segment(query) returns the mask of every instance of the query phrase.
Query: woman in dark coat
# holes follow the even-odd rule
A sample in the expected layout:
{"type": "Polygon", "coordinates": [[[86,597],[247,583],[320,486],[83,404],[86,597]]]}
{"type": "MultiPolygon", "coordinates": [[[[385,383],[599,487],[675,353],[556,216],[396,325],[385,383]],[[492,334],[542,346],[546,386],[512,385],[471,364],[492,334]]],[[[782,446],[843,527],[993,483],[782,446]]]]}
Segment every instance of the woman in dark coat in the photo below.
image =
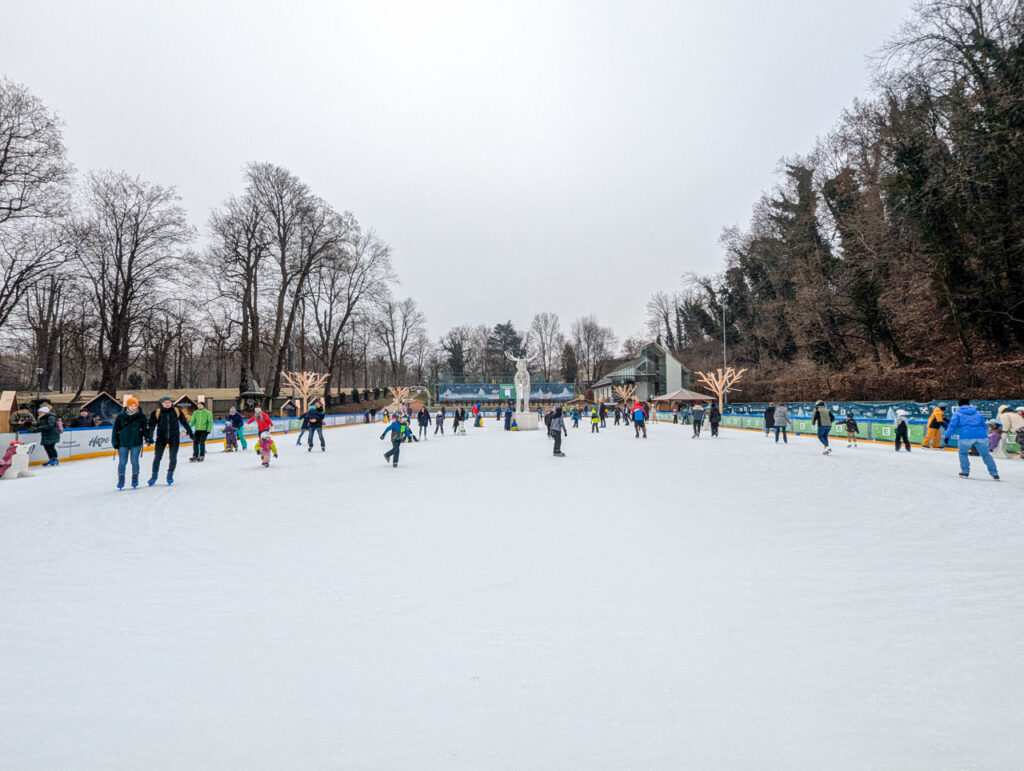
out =
{"type": "Polygon", "coordinates": [[[135,489],[138,485],[140,466],[140,455],[147,429],[147,417],[140,411],[138,399],[130,397],[126,400],[125,409],[116,417],[112,431],[112,446],[118,453],[118,476],[117,489],[123,489],[125,482],[125,473],[128,461],[131,460],[132,470],[131,486],[135,489]]]}

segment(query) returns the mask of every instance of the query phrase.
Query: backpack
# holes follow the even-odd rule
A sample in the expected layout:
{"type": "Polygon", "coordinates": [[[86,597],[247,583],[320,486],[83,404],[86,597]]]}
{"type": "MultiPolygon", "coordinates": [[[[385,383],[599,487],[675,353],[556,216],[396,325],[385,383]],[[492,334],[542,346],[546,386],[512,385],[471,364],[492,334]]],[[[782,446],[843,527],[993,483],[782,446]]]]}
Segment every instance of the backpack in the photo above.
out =
{"type": "Polygon", "coordinates": [[[58,434],[62,434],[64,430],[64,427],[62,418],[58,417],[57,420],[57,428],[58,434]]]}

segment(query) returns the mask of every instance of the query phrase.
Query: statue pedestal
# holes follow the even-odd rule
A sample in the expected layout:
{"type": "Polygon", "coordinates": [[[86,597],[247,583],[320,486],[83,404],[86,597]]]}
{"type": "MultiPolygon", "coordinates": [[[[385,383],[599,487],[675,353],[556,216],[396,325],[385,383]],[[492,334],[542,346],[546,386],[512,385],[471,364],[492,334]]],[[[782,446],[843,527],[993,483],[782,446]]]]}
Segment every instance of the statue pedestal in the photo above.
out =
{"type": "Polygon", "coordinates": [[[531,430],[538,430],[539,426],[539,415],[535,412],[515,412],[515,418],[518,431],[531,430]]]}

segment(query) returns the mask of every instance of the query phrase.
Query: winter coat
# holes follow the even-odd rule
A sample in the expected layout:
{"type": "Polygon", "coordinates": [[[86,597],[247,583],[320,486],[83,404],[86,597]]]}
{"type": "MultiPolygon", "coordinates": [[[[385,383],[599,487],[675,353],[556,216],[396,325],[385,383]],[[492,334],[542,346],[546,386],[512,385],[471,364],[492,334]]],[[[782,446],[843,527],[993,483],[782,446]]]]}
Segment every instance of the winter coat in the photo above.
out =
{"type": "Polygon", "coordinates": [[[237,412],[232,413],[227,417],[227,421],[237,430],[241,429],[245,422],[243,417],[241,413],[237,412]]]}
{"type": "Polygon", "coordinates": [[[72,420],[69,427],[76,428],[91,428],[95,426],[92,416],[88,415],[89,416],[79,416],[72,420]]]}
{"type": "Polygon", "coordinates": [[[816,424],[822,427],[830,428],[834,420],[834,416],[828,408],[827,405],[820,405],[815,408],[812,419],[812,425],[816,424]]]}
{"type": "Polygon", "coordinates": [[[258,433],[262,434],[263,432],[271,429],[273,424],[270,416],[265,412],[258,413],[254,413],[250,419],[246,421],[246,424],[255,422],[256,424],[258,433]]]}
{"type": "Polygon", "coordinates": [[[563,431],[567,436],[567,429],[564,422],[563,416],[560,414],[554,414],[551,419],[549,426],[549,435],[553,435],[563,431]]]}
{"type": "Polygon", "coordinates": [[[36,429],[41,435],[40,443],[44,445],[54,445],[58,443],[60,439],[60,432],[57,416],[51,412],[46,414],[39,418],[36,429]]]}
{"type": "Polygon", "coordinates": [[[325,413],[316,407],[311,407],[308,412],[304,416],[305,427],[312,428],[322,425],[324,419],[325,413]]]}
{"type": "Polygon", "coordinates": [[[1015,434],[1019,431],[1024,429],[1024,417],[1017,413],[1009,410],[1005,410],[999,416],[1001,426],[1004,433],[1015,434]]]}
{"type": "Polygon", "coordinates": [[[36,421],[31,412],[25,409],[19,409],[10,416],[10,426],[13,431],[30,431],[35,427],[36,421]]]}
{"type": "Polygon", "coordinates": [[[115,450],[121,447],[132,448],[141,446],[147,431],[147,418],[140,409],[133,413],[123,410],[116,418],[113,426],[111,438],[112,446],[115,450]]]}
{"type": "Polygon", "coordinates": [[[940,407],[933,408],[933,410],[929,418],[927,426],[928,429],[942,429],[944,422],[944,410],[940,407]]]}
{"type": "Polygon", "coordinates": [[[783,404],[779,404],[774,409],[773,414],[773,422],[770,426],[767,421],[767,411],[766,414],[766,427],[778,427],[787,428],[789,421],[788,408],[783,404]]]}
{"type": "Polygon", "coordinates": [[[425,427],[430,425],[430,415],[425,409],[421,409],[417,415],[418,423],[421,426],[425,427]]]}
{"type": "Polygon", "coordinates": [[[965,405],[959,407],[954,413],[945,432],[945,437],[947,441],[953,434],[958,434],[961,439],[987,439],[988,434],[986,420],[972,405],[965,405]]]}
{"type": "Polygon", "coordinates": [[[192,429],[184,415],[179,409],[172,406],[170,409],[166,410],[160,407],[153,411],[148,422],[146,437],[148,441],[167,442],[174,445],[178,444],[180,436],[179,431],[179,426],[184,429],[190,438],[194,437],[192,429]]]}
{"type": "Polygon", "coordinates": [[[777,416],[777,407],[767,407],[764,414],[765,428],[773,428],[776,424],[777,416]]]}
{"type": "Polygon", "coordinates": [[[213,422],[212,413],[208,410],[204,408],[193,412],[189,423],[194,431],[201,431],[212,432],[213,428],[213,422]]]}
{"type": "Polygon", "coordinates": [[[407,437],[415,440],[410,429],[407,425],[396,419],[394,419],[385,429],[381,436],[382,440],[390,431],[392,441],[401,441],[407,437]]]}
{"type": "Polygon", "coordinates": [[[705,409],[700,405],[695,405],[692,411],[693,423],[702,423],[704,419],[705,415],[705,409]]]}
{"type": "Polygon", "coordinates": [[[908,417],[907,415],[899,412],[893,422],[894,428],[898,431],[901,425],[901,423],[906,431],[909,428],[908,417]]]}
{"type": "Polygon", "coordinates": [[[636,403],[632,411],[632,417],[635,422],[644,422],[647,416],[645,411],[643,407],[640,403],[636,403]]]}
{"type": "Polygon", "coordinates": [[[1001,432],[994,430],[989,433],[988,438],[988,446],[990,451],[994,451],[998,446],[1002,438],[1001,432]]]}
{"type": "Polygon", "coordinates": [[[844,423],[846,431],[856,433],[858,430],[858,424],[854,418],[845,418],[842,422],[844,423]]]}
{"type": "Polygon", "coordinates": [[[721,420],[721,414],[719,408],[713,404],[710,409],[709,414],[709,422],[713,424],[718,424],[721,420]]]}

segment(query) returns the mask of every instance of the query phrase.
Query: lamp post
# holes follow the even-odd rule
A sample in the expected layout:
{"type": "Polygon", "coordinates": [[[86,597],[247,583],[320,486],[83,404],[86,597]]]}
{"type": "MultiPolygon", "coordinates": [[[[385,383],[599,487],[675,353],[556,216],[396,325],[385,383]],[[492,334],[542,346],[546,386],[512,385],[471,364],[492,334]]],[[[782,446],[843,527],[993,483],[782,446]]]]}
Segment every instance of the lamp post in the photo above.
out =
{"type": "Polygon", "coordinates": [[[45,370],[41,367],[36,367],[35,371],[36,373],[36,399],[37,407],[39,402],[40,396],[40,386],[41,376],[45,370]]]}
{"type": "MultiPolygon", "coordinates": [[[[727,342],[726,319],[726,312],[727,296],[724,292],[722,295],[722,308],[723,362],[723,376],[727,369],[727,342]]],[[[723,392],[723,398],[722,411],[724,411],[728,395],[727,390],[723,392]]]]}

